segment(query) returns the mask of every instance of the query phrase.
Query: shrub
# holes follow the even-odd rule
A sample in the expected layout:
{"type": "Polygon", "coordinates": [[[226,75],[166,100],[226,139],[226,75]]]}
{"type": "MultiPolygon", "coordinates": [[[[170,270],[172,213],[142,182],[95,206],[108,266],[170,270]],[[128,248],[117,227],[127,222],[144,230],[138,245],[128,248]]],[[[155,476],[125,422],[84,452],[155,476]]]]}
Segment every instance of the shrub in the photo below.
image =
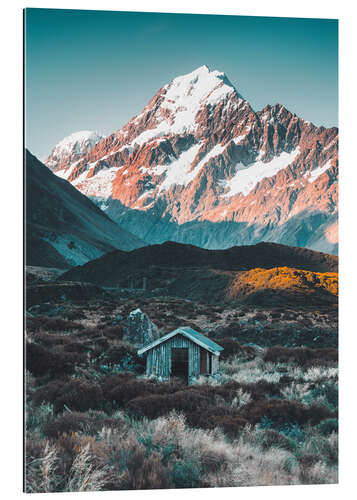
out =
{"type": "Polygon", "coordinates": [[[78,308],[74,310],[69,310],[64,312],[63,315],[65,319],[72,321],[72,320],[85,319],[86,317],[83,311],[79,308],[78,308]]]}
{"type": "Polygon", "coordinates": [[[123,425],[123,420],[119,418],[108,418],[104,412],[98,411],[92,411],[87,413],[77,412],[66,412],[48,419],[44,427],[44,435],[49,438],[57,438],[63,434],[71,434],[75,432],[81,432],[89,435],[93,435],[100,431],[104,427],[112,429],[121,429],[123,425]]]}
{"type": "Polygon", "coordinates": [[[88,352],[88,348],[85,344],[78,342],[71,342],[64,346],[64,350],[67,352],[72,352],[79,353],[83,354],[88,352]]]}
{"type": "Polygon", "coordinates": [[[104,337],[115,340],[122,340],[124,333],[124,327],[122,326],[112,326],[114,327],[110,327],[104,328],[101,332],[101,333],[104,337]]]}
{"type": "Polygon", "coordinates": [[[162,463],[162,456],[159,452],[155,451],[148,456],[147,457],[143,446],[138,443],[137,444],[136,448],[132,450],[127,460],[126,465],[127,470],[123,480],[124,489],[166,489],[170,487],[169,474],[167,467],[162,463]]]}
{"type": "Polygon", "coordinates": [[[67,344],[71,343],[71,339],[68,335],[49,333],[45,333],[41,331],[34,335],[34,339],[36,343],[39,343],[45,347],[49,347],[50,348],[57,345],[62,345],[66,346],[67,344]]]}
{"type": "Polygon", "coordinates": [[[329,435],[333,432],[338,433],[338,421],[335,417],[330,419],[326,419],[320,422],[316,427],[316,428],[319,432],[325,436],[329,435]]]}
{"type": "Polygon", "coordinates": [[[194,411],[198,411],[208,405],[209,399],[198,392],[193,390],[191,391],[179,391],[172,394],[163,395],[155,394],[144,397],[138,397],[132,400],[127,404],[127,408],[130,413],[141,416],[145,416],[149,418],[156,418],[162,415],[168,414],[170,411],[175,410],[179,412],[189,413],[194,411]]]}
{"type": "Polygon", "coordinates": [[[75,378],[67,381],[65,380],[59,380],[51,382],[47,384],[36,392],[34,396],[34,403],[39,404],[43,401],[47,401],[53,404],[55,413],[61,412],[67,408],[73,411],[85,412],[89,409],[101,409],[103,405],[103,394],[100,385],[96,382],[85,379],[75,378]]]}
{"type": "Polygon", "coordinates": [[[76,365],[83,363],[85,361],[85,357],[75,353],[71,354],[67,354],[60,352],[52,352],[42,346],[35,343],[27,343],[26,346],[25,358],[26,362],[26,367],[34,376],[53,375],[61,375],[73,373],[76,365]]]}
{"type": "Polygon", "coordinates": [[[56,410],[63,409],[64,404],[72,410],[82,411],[86,411],[89,409],[99,409],[102,407],[103,397],[100,385],[96,382],[78,378],[70,381],[64,388],[64,393],[58,396],[54,403],[56,410]]]}
{"type": "Polygon", "coordinates": [[[109,380],[105,380],[102,386],[103,390],[104,399],[108,402],[112,403],[116,407],[122,408],[129,401],[140,396],[146,395],[150,394],[149,384],[133,379],[120,380],[120,378],[113,376],[109,380]]]}
{"type": "Polygon", "coordinates": [[[97,328],[85,328],[87,329],[82,329],[82,330],[76,333],[76,337],[86,339],[84,338],[93,339],[100,337],[101,335],[101,333],[99,329],[97,328]]]}
{"type": "Polygon", "coordinates": [[[133,359],[137,363],[144,364],[143,358],[139,358],[135,350],[130,344],[122,343],[123,344],[118,344],[111,346],[105,354],[105,358],[108,362],[113,364],[118,363],[129,354],[133,359]]]}
{"type": "Polygon", "coordinates": [[[50,418],[46,423],[44,427],[44,433],[45,437],[54,439],[65,433],[70,434],[73,432],[84,431],[88,431],[89,424],[91,423],[91,420],[86,414],[78,412],[67,412],[59,416],[50,418]]]}
{"type": "Polygon", "coordinates": [[[239,389],[239,384],[231,383],[233,384],[215,385],[204,384],[200,385],[196,385],[186,388],[187,391],[193,391],[200,394],[205,397],[210,404],[226,403],[230,404],[237,395],[237,389],[239,389]]]}
{"type": "Polygon", "coordinates": [[[233,356],[238,356],[244,359],[250,360],[256,358],[256,353],[255,349],[250,346],[244,346],[240,345],[236,340],[235,342],[232,338],[226,337],[219,340],[219,344],[225,349],[222,351],[221,358],[226,359],[233,356]]]}
{"type": "Polygon", "coordinates": [[[280,397],[281,395],[280,387],[280,383],[270,382],[264,379],[261,379],[254,383],[241,384],[242,389],[246,392],[250,392],[252,400],[258,401],[266,398],[267,397],[280,397]]]}
{"type": "Polygon", "coordinates": [[[248,423],[245,419],[237,415],[217,415],[211,417],[211,422],[212,428],[220,427],[225,434],[233,438],[237,437],[237,436],[248,423]]]}
{"type": "Polygon", "coordinates": [[[71,321],[65,320],[59,317],[52,318],[45,316],[35,317],[31,318],[28,322],[28,326],[31,330],[35,331],[40,329],[59,332],[62,331],[67,331],[80,330],[84,328],[82,324],[71,321]]]}
{"type": "Polygon", "coordinates": [[[193,427],[199,427],[205,429],[214,429],[216,426],[216,419],[225,416],[236,415],[237,411],[227,407],[221,406],[215,406],[211,405],[204,409],[201,409],[201,411],[195,412],[196,411],[188,412],[186,416],[188,424],[193,427]]]}
{"type": "Polygon", "coordinates": [[[261,312],[257,312],[253,318],[254,320],[261,321],[265,321],[267,319],[267,315],[265,313],[261,312]]]}
{"type": "Polygon", "coordinates": [[[265,379],[261,379],[254,383],[241,383],[234,381],[229,381],[221,385],[197,385],[189,387],[185,390],[194,390],[203,394],[213,402],[215,402],[220,398],[230,405],[235,398],[241,393],[246,393],[250,395],[251,399],[255,400],[266,399],[266,397],[280,397],[281,393],[280,389],[281,385],[280,383],[269,382],[265,379]]]}
{"type": "Polygon", "coordinates": [[[264,355],[264,361],[278,363],[278,362],[283,363],[293,362],[302,366],[315,365],[324,365],[324,364],[338,361],[338,353],[337,349],[329,348],[322,348],[314,349],[303,347],[289,348],[278,346],[274,346],[267,349],[264,355]]]}
{"type": "Polygon", "coordinates": [[[234,381],[229,381],[219,387],[222,391],[226,391],[227,397],[229,393],[229,400],[231,401],[236,395],[238,391],[242,391],[249,394],[252,400],[256,401],[264,399],[268,397],[281,397],[281,390],[280,392],[281,385],[280,383],[270,382],[264,379],[261,379],[256,382],[246,383],[241,383],[234,381]]]}
{"type": "Polygon", "coordinates": [[[183,389],[183,385],[172,382],[163,383],[159,383],[153,380],[140,380],[136,379],[134,374],[130,373],[119,373],[105,378],[102,383],[102,387],[104,399],[114,405],[114,407],[123,407],[131,400],[141,396],[147,396],[156,394],[164,396],[164,395],[173,393],[183,389]]]}
{"type": "Polygon", "coordinates": [[[271,399],[269,400],[261,400],[248,403],[242,410],[242,417],[247,419],[250,423],[255,424],[259,422],[265,417],[270,420],[275,424],[296,423],[303,425],[310,423],[312,424],[320,422],[322,420],[333,416],[332,412],[325,407],[317,406],[308,407],[295,401],[279,400],[271,399]]]}

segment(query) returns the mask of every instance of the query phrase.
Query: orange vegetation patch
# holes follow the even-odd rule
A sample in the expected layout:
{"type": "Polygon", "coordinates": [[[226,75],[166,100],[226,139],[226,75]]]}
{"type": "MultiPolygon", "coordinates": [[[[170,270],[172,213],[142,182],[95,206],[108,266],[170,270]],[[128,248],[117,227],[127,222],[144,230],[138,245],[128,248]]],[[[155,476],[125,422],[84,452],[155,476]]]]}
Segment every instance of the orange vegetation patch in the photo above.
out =
{"type": "Polygon", "coordinates": [[[309,294],[313,294],[317,292],[328,292],[335,296],[338,296],[338,273],[333,272],[319,273],[286,267],[278,267],[270,269],[257,268],[247,271],[237,272],[227,291],[227,296],[231,298],[247,296],[259,290],[267,289],[270,290],[284,290],[309,294]]]}

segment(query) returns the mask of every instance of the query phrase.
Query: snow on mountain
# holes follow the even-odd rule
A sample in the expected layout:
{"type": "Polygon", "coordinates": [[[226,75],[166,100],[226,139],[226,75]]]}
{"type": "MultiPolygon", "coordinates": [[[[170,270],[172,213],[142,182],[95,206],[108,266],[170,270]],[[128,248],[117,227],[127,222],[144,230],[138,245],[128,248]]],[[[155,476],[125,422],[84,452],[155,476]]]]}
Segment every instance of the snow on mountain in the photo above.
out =
{"type": "Polygon", "coordinates": [[[338,141],[338,129],[319,127],[298,117],[279,104],[266,106],[263,110],[256,112],[234,87],[224,73],[202,66],[189,74],[177,77],[162,87],[139,114],[135,116],[121,129],[102,139],[87,151],[77,155],[70,155],[57,169],[56,173],[68,180],[78,189],[102,206],[110,216],[140,237],[154,243],[172,239],[216,248],[234,244],[254,243],[262,238],[283,243],[287,240],[298,246],[313,246],[335,252],[338,247],[328,239],[329,224],[335,224],[337,215],[338,141]],[[244,223],[246,239],[230,228],[225,231],[221,241],[208,236],[209,231],[215,231],[215,224],[228,221],[239,229],[244,223]],[[205,223],[205,229],[187,233],[185,224],[194,222],[205,223]],[[326,226],[316,242],[317,228],[326,226]]]}
{"type": "Polygon", "coordinates": [[[318,167],[311,171],[312,172],[307,172],[305,175],[310,183],[314,182],[317,178],[329,169],[331,165],[331,161],[330,159],[327,163],[320,167],[318,167]]]}
{"type": "Polygon", "coordinates": [[[65,167],[69,164],[74,165],[76,159],[89,152],[103,137],[96,132],[90,131],[80,131],[72,134],[62,140],[54,147],[49,156],[44,162],[52,171],[58,171],[57,176],[66,177],[65,173],[66,173],[65,167]]]}
{"type": "Polygon", "coordinates": [[[231,197],[238,194],[248,195],[261,180],[273,177],[281,170],[292,163],[299,153],[299,148],[295,148],[291,153],[283,152],[274,158],[269,162],[263,162],[260,160],[246,166],[242,163],[238,163],[235,167],[236,172],[231,179],[224,183],[225,191],[224,197],[231,197]]]}

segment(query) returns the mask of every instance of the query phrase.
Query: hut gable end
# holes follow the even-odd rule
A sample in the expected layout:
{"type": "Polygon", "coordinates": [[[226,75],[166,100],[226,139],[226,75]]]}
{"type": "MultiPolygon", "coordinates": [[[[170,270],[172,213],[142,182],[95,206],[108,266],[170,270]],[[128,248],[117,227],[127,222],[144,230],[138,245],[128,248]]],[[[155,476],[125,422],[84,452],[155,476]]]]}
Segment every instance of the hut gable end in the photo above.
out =
{"type": "Polygon", "coordinates": [[[147,345],[138,350],[138,354],[141,355],[160,344],[175,336],[180,334],[207,350],[217,355],[223,350],[223,348],[210,339],[189,327],[180,327],[147,345]]]}
{"type": "Polygon", "coordinates": [[[211,340],[189,327],[181,327],[169,333],[145,346],[137,351],[140,356],[146,353],[146,375],[156,377],[162,380],[168,380],[172,376],[179,376],[184,377],[188,384],[194,378],[200,375],[215,375],[218,371],[218,363],[219,355],[223,348],[211,340]]]}

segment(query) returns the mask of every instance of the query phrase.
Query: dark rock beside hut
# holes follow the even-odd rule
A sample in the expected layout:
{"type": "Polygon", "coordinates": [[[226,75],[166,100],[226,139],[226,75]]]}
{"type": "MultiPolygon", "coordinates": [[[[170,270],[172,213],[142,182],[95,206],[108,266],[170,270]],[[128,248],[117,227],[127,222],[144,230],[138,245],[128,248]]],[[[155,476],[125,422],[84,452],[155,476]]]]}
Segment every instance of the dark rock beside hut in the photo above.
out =
{"type": "Polygon", "coordinates": [[[150,319],[146,314],[139,309],[130,312],[126,320],[125,329],[123,340],[135,345],[139,346],[143,346],[147,344],[160,337],[159,329],[150,319]]]}

